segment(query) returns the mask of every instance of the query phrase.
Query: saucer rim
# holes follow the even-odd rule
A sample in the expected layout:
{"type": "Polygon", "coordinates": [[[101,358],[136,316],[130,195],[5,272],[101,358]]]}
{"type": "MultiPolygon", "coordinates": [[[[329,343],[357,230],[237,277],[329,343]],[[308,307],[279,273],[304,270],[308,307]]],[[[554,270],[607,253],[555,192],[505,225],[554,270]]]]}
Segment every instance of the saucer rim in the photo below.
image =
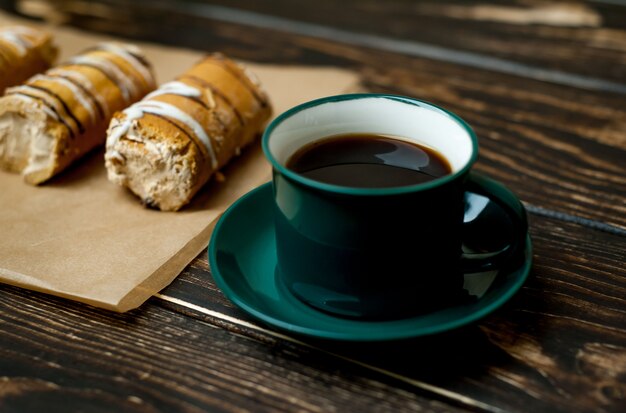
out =
{"type": "Polygon", "coordinates": [[[271,190],[272,182],[268,182],[249,191],[232,204],[222,215],[216,224],[208,246],[208,257],[211,274],[217,286],[231,302],[257,320],[265,324],[287,332],[314,338],[340,341],[371,342],[393,341],[437,334],[453,330],[473,323],[495,311],[507,302],[517,293],[527,280],[532,266],[532,244],[529,232],[527,232],[524,250],[525,257],[522,263],[514,268],[506,271],[507,273],[520,272],[513,284],[510,286],[491,303],[465,316],[456,318],[449,321],[421,327],[416,331],[409,328],[403,331],[393,331],[381,330],[381,326],[400,328],[422,317],[422,315],[393,320],[370,321],[347,319],[320,312],[320,316],[330,318],[336,321],[358,326],[364,329],[371,325],[377,328],[369,334],[362,332],[345,332],[309,327],[291,323],[270,315],[248,304],[246,300],[242,300],[238,294],[234,292],[220,272],[216,256],[216,240],[229,215],[260,192],[267,190],[271,190]]]}

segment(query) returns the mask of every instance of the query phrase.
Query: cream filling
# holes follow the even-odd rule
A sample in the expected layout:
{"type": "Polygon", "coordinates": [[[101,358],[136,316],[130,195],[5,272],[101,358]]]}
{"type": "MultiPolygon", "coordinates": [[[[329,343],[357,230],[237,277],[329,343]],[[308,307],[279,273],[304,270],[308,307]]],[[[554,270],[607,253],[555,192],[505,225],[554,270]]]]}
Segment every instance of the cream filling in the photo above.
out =
{"type": "Polygon", "coordinates": [[[120,185],[126,186],[146,204],[167,211],[177,210],[191,197],[192,181],[190,161],[180,154],[175,152],[166,144],[141,137],[135,122],[125,136],[126,140],[142,143],[139,145],[123,145],[123,155],[117,151],[118,147],[106,150],[105,161],[109,180],[120,185]]]}
{"type": "Polygon", "coordinates": [[[6,112],[0,116],[0,158],[11,163],[15,172],[20,172],[24,175],[45,170],[51,170],[54,163],[53,145],[54,141],[53,137],[46,132],[46,114],[33,109],[33,103],[40,107],[39,103],[33,99],[15,94],[12,98],[23,100],[28,106],[23,107],[24,116],[16,112],[6,112]]]}
{"type": "Polygon", "coordinates": [[[14,125],[23,124],[27,121],[24,118],[14,113],[5,113],[0,116],[0,158],[6,166],[8,170],[15,172],[20,172],[26,165],[28,161],[28,139],[24,139],[14,133],[14,125]]]}
{"type": "Polygon", "coordinates": [[[30,136],[30,151],[28,163],[26,167],[22,172],[22,175],[32,174],[41,171],[50,171],[51,174],[54,166],[54,138],[50,135],[46,133],[45,122],[42,122],[36,125],[33,123],[31,128],[26,128],[28,131],[25,136],[30,136]]]}

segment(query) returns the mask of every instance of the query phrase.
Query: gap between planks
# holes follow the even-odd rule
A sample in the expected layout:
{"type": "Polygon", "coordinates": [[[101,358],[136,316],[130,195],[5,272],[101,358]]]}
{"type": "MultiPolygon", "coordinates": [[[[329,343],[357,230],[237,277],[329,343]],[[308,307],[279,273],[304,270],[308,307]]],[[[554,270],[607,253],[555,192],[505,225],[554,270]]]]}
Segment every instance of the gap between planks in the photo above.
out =
{"type": "Polygon", "coordinates": [[[199,313],[242,327],[254,330],[278,339],[286,341],[315,350],[375,372],[410,385],[421,390],[435,394],[446,399],[453,400],[458,403],[492,413],[505,413],[505,410],[496,407],[476,400],[458,393],[414,379],[353,359],[325,350],[289,336],[225,314],[170,296],[158,293],[153,296],[158,299],[181,306],[199,313]]]}
{"type": "Polygon", "coordinates": [[[183,9],[170,3],[162,3],[150,5],[156,9],[196,16],[201,16],[209,19],[264,29],[275,30],[298,35],[313,37],[360,47],[364,47],[441,61],[542,81],[589,90],[621,94],[626,94],[626,84],[619,83],[599,78],[539,67],[473,52],[467,52],[425,43],[339,29],[329,26],[306,22],[249,11],[202,3],[187,3],[183,9]]]}
{"type": "Polygon", "coordinates": [[[606,223],[601,221],[580,217],[579,216],[549,209],[524,202],[522,202],[528,213],[539,216],[576,224],[589,228],[609,233],[614,235],[626,237],[626,229],[619,226],[606,223]]]}
{"type": "MultiPolygon", "coordinates": [[[[180,306],[222,321],[259,332],[266,335],[312,349],[372,371],[402,382],[421,390],[435,394],[445,399],[452,400],[463,405],[469,406],[493,413],[504,413],[505,411],[496,407],[476,400],[458,393],[392,372],[363,362],[330,352],[292,337],[257,325],[244,320],[173,297],[159,293],[153,296],[161,300],[180,306]]],[[[555,211],[530,204],[523,203],[529,213],[536,215],[572,223],[620,236],[626,236],[626,230],[620,227],[566,213],[555,211]]]]}

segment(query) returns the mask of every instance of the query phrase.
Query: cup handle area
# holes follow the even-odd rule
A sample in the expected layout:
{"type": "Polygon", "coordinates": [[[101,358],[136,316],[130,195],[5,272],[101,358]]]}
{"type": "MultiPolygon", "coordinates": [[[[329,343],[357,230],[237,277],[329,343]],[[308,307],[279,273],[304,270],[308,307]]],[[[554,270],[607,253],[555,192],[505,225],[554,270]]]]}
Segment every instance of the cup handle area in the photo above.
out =
{"type": "Polygon", "coordinates": [[[509,265],[514,265],[518,260],[523,258],[522,252],[526,242],[528,227],[526,211],[523,205],[519,200],[510,190],[500,183],[481,174],[471,172],[466,184],[465,201],[465,209],[463,229],[463,250],[461,263],[464,273],[474,273],[500,269],[509,265]]]}

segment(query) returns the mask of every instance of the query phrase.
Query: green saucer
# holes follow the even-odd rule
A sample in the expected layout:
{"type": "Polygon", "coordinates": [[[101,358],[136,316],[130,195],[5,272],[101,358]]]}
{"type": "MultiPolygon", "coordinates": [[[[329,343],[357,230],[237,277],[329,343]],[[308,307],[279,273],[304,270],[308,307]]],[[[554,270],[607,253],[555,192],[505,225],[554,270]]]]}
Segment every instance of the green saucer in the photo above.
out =
{"type": "Polygon", "coordinates": [[[512,268],[485,273],[482,279],[478,275],[465,276],[466,280],[471,279],[473,284],[466,288],[476,298],[470,302],[434,311],[427,314],[389,321],[361,321],[336,317],[316,310],[294,298],[275,275],[276,257],[272,210],[272,188],[269,182],[257,188],[242,197],[227,210],[216,225],[209,246],[208,253],[212,275],[218,286],[231,301],[257,319],[271,326],[291,333],[326,339],[352,341],[379,341],[404,339],[443,332],[469,324],[494,311],[512,297],[525,281],[530,271],[532,257],[530,237],[527,237],[523,258],[512,268]]]}

